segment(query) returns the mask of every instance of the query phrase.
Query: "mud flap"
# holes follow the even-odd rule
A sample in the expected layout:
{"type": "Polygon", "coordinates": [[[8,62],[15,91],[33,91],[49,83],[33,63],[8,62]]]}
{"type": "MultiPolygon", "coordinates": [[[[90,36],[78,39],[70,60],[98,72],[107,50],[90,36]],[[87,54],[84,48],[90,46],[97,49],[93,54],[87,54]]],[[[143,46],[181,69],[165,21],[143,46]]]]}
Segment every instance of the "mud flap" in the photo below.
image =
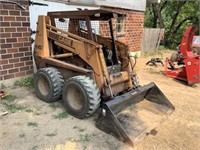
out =
{"type": "Polygon", "coordinates": [[[122,95],[102,104],[101,112],[96,123],[97,128],[101,129],[105,132],[114,136],[128,144],[133,146],[142,140],[146,135],[150,134],[153,129],[155,129],[158,124],[163,121],[165,117],[171,114],[175,109],[173,105],[170,102],[160,90],[154,83],[150,83],[150,84],[140,87],[122,95]]]}

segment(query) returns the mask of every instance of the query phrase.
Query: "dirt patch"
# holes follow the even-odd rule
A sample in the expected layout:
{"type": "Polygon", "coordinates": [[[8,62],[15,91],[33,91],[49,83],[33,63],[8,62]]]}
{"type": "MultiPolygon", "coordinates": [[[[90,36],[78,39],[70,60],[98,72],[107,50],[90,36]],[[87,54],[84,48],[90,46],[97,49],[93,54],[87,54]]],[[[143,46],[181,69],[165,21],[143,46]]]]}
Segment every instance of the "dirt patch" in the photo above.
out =
{"type": "MultiPolygon", "coordinates": [[[[79,149],[83,150],[88,149],[102,150],[109,149],[116,149],[123,150],[132,149],[112,136],[105,133],[99,130],[95,127],[95,122],[97,118],[97,113],[88,119],[82,120],[74,118],[65,112],[61,101],[49,104],[48,104],[37,99],[32,88],[14,86],[3,89],[13,95],[9,100],[0,100],[0,113],[8,111],[7,115],[0,117],[0,148],[3,150],[14,150],[18,149],[22,150],[53,149],[79,149]]],[[[145,64],[151,57],[147,58],[139,58],[137,66],[137,70],[141,85],[147,84],[150,82],[155,82],[162,91],[176,108],[175,112],[162,124],[156,128],[157,134],[155,135],[150,135],[133,149],[162,149],[190,149],[194,150],[199,149],[200,133],[200,84],[192,87],[188,86],[181,82],[167,77],[162,74],[163,68],[159,63],[158,67],[150,66],[146,66],[145,64]]],[[[170,55],[171,51],[166,51],[164,58],[170,55]]]]}

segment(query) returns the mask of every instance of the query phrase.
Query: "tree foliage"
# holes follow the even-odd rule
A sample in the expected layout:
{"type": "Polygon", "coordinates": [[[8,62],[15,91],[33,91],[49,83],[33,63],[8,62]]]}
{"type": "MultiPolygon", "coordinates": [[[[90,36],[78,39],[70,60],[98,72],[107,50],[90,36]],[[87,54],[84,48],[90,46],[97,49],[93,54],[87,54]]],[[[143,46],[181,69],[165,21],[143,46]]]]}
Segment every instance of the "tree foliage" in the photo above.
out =
{"type": "Polygon", "coordinates": [[[150,28],[157,28],[157,27],[161,28],[165,28],[165,46],[170,47],[168,48],[173,48],[177,47],[180,42],[183,33],[189,25],[196,25],[197,27],[197,32],[198,34],[199,20],[200,13],[199,10],[200,0],[190,1],[184,1],[178,0],[180,1],[168,0],[162,0],[161,3],[157,3],[149,4],[147,7],[145,17],[145,27],[150,28]]]}

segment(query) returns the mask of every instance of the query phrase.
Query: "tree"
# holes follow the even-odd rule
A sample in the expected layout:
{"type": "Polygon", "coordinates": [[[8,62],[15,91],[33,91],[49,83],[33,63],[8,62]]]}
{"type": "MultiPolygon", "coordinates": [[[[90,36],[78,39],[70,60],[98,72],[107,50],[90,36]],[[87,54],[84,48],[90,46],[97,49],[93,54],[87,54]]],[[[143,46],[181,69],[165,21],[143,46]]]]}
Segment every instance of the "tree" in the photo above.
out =
{"type": "Polygon", "coordinates": [[[198,26],[199,22],[199,14],[200,16],[199,9],[200,1],[182,1],[166,0],[162,0],[161,3],[154,3],[150,5],[147,6],[147,8],[145,18],[145,27],[152,27],[157,28],[155,27],[165,28],[165,36],[166,46],[171,47],[169,48],[174,48],[178,45],[180,41],[184,31],[189,25],[193,24],[197,26],[198,26]]]}

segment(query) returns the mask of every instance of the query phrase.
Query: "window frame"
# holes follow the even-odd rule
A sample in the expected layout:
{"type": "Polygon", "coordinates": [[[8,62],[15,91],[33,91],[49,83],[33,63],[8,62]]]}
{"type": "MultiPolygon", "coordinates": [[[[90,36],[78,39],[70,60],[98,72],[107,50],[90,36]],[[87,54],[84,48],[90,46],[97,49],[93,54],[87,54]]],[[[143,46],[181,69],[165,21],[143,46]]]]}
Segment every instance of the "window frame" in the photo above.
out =
{"type": "Polygon", "coordinates": [[[117,21],[116,26],[117,36],[120,36],[125,35],[125,17],[123,16],[119,16],[121,17],[117,17],[117,21]],[[120,27],[120,31],[119,29],[120,27]]]}

